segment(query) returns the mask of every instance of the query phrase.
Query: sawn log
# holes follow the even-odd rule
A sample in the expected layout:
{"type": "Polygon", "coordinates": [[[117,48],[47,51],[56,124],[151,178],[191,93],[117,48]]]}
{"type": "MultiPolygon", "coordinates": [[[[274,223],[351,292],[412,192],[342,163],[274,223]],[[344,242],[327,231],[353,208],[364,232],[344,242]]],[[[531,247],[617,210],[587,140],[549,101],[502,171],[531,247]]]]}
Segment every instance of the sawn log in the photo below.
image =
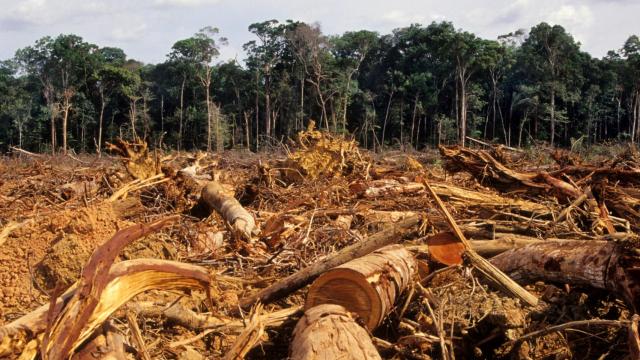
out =
{"type": "Polygon", "coordinates": [[[358,325],[351,314],[343,306],[328,304],[323,304],[307,310],[304,315],[298,322],[294,330],[293,337],[290,347],[290,360],[297,360],[377,360],[381,358],[373,344],[369,335],[365,329],[358,325]]]}
{"type": "Polygon", "coordinates": [[[358,315],[362,320],[367,329],[372,330],[379,326],[390,311],[400,294],[410,285],[417,268],[417,264],[413,256],[404,246],[396,244],[384,247],[366,256],[351,261],[329,270],[316,279],[310,287],[304,308],[309,309],[321,304],[337,304],[358,315]]]}

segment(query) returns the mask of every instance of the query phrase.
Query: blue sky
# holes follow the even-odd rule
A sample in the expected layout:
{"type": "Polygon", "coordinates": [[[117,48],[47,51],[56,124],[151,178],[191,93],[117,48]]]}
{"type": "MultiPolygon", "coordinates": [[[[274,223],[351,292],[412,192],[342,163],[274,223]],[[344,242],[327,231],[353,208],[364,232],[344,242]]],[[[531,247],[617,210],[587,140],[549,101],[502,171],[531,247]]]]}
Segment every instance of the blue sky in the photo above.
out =
{"type": "Polygon", "coordinates": [[[326,0],[322,1],[296,0],[119,0],[106,1],[86,0],[28,0],[18,1],[0,0],[0,59],[10,58],[17,48],[29,45],[42,36],[73,33],[101,46],[115,46],[123,48],[130,57],[146,62],[162,62],[175,41],[188,37],[204,26],[214,26],[220,29],[220,35],[229,38],[229,45],[222,49],[222,59],[243,58],[242,44],[253,39],[247,28],[250,23],[271,19],[285,20],[289,19],[320,23],[324,33],[335,34],[350,30],[368,29],[386,33],[395,28],[411,24],[445,20],[454,22],[455,26],[490,39],[520,28],[528,28],[542,21],[564,25],[592,56],[601,57],[610,49],[618,49],[630,34],[640,34],[640,0],[394,0],[326,0]]]}

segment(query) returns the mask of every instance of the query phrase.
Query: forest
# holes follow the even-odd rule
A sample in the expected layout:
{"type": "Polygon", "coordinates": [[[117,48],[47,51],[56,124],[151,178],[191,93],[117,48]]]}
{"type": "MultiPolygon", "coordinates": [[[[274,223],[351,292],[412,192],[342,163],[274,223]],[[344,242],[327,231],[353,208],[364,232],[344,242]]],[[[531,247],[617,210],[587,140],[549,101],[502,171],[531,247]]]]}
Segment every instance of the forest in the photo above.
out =
{"type": "Polygon", "coordinates": [[[617,44],[600,60],[581,50],[580,45],[562,26],[540,23],[529,30],[521,29],[489,41],[446,22],[434,22],[428,25],[413,24],[386,34],[363,30],[334,35],[323,34],[319,25],[293,21],[267,20],[247,27],[256,39],[243,45],[246,59],[220,61],[219,50],[228,44],[223,30],[206,26],[191,37],[174,42],[163,63],[149,65],[128,57],[122,49],[91,44],[73,33],[41,38],[32,45],[17,50],[14,57],[0,62],[0,151],[7,152],[12,146],[35,152],[102,153],[105,141],[140,138],[159,148],[182,150],[218,150],[246,147],[254,151],[283,142],[305,127],[312,118],[322,130],[352,135],[362,147],[375,150],[387,147],[421,149],[442,144],[465,143],[467,136],[520,148],[546,142],[553,146],[570,146],[578,141],[586,145],[611,141],[636,143],[640,138],[640,38],[632,34],[624,44],[617,44]]]}

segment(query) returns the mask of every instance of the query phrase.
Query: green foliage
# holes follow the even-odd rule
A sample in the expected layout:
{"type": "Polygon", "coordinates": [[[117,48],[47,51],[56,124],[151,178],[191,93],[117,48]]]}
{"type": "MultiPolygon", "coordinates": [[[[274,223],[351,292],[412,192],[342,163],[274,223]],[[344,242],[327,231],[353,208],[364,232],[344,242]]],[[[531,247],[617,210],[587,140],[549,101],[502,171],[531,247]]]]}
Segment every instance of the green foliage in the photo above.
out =
{"type": "Polygon", "coordinates": [[[77,151],[97,151],[96,144],[120,136],[132,136],[134,130],[149,141],[180,149],[211,149],[211,145],[263,147],[265,141],[277,143],[305,128],[311,118],[326,130],[352,135],[364,146],[379,149],[380,145],[420,147],[460,141],[466,135],[520,147],[552,139],[555,144],[570,147],[573,139],[581,139],[581,148],[611,139],[626,141],[640,141],[640,38],[632,34],[620,48],[601,59],[591,58],[562,26],[540,23],[528,31],[520,29],[492,40],[483,39],[448,22],[409,25],[384,35],[362,29],[334,35],[324,35],[319,25],[293,21],[269,20],[252,24],[247,29],[255,38],[242,46],[247,55],[243,62],[231,61],[215,62],[226,41],[215,27],[204,27],[192,36],[176,41],[161,64],[145,64],[127,57],[122,49],[96,46],[73,34],[44,37],[17,52],[12,59],[0,62],[0,151],[6,151],[10,145],[41,152],[51,147],[52,140],[61,141],[62,120],[68,117],[67,144],[77,151]],[[52,137],[52,125],[58,135],[52,137]]]}

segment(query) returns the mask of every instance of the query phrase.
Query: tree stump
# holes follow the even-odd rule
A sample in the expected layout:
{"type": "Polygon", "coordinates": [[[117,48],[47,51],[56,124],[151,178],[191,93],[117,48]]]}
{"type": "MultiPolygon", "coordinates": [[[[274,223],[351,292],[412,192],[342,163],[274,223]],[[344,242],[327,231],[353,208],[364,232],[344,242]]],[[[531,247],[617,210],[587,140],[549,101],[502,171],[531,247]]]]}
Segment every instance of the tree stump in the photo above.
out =
{"type": "Polygon", "coordinates": [[[330,304],[322,304],[307,310],[294,329],[289,358],[293,360],[318,360],[322,359],[331,360],[339,359],[344,360],[376,360],[381,359],[367,331],[356,323],[352,315],[342,306],[330,304]]]}
{"type": "Polygon", "coordinates": [[[351,261],[329,270],[319,277],[310,287],[304,308],[309,309],[320,304],[337,304],[358,315],[363,321],[366,328],[372,330],[379,326],[393,306],[397,298],[410,284],[417,269],[416,261],[410,253],[401,245],[391,245],[380,249],[366,256],[351,261]]]}

